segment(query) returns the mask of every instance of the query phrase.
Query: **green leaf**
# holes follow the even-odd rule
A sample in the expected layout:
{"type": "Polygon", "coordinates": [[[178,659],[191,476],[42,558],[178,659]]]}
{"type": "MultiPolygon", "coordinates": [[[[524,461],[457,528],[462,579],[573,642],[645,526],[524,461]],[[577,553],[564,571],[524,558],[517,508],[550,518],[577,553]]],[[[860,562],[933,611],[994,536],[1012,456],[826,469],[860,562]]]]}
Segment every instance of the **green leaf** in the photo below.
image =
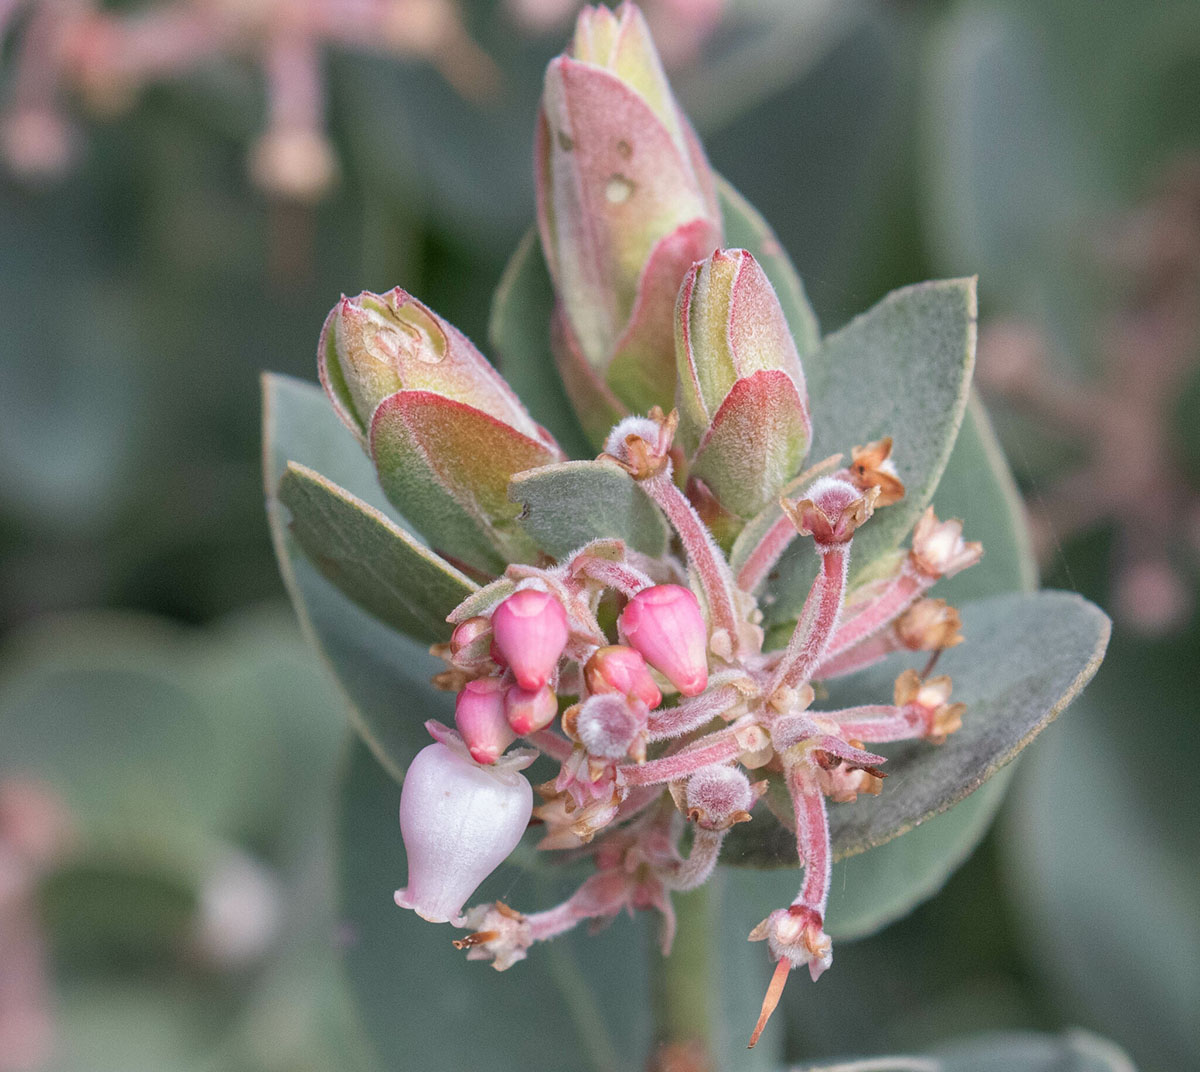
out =
{"type": "MultiPolygon", "coordinates": [[[[1074,698],[1095,672],[1106,648],[1110,625],[1104,613],[1073,593],[1045,592],[995,597],[963,607],[964,632],[969,641],[944,653],[937,669],[954,679],[953,700],[968,704],[962,729],[940,747],[921,741],[879,747],[889,758],[881,796],[830,806],[830,823],[836,856],[841,859],[886,843],[963,800],[1006,765],[1074,698]]],[[[795,866],[794,836],[781,826],[752,836],[757,821],[734,829],[727,842],[726,859],[741,864],[795,866]]],[[[890,699],[891,681],[905,661],[894,659],[854,677],[833,691],[831,704],[850,705],[890,699]]]]}
{"type": "MultiPolygon", "coordinates": [[[[811,456],[818,459],[890,435],[895,443],[892,457],[906,489],[904,500],[878,511],[855,537],[851,560],[852,576],[858,576],[902,541],[933,496],[952,449],[965,410],[974,358],[976,308],[974,279],[917,284],[894,292],[832,336],[805,362],[814,434],[811,456]]],[[[816,572],[816,554],[810,541],[796,540],[767,580],[769,599],[763,600],[768,624],[797,616],[816,572]]],[[[735,572],[752,548],[743,542],[732,552],[735,572]]],[[[774,517],[778,506],[767,508],[774,517]]]]}
{"type": "Polygon", "coordinates": [[[559,452],[483,411],[432,392],[405,389],[388,397],[377,406],[371,419],[370,445],[383,490],[435,547],[481,569],[499,573],[507,562],[528,560],[534,550],[516,520],[517,511],[506,496],[508,481],[514,473],[558,460],[559,452]]]}
{"type": "Polygon", "coordinates": [[[381,513],[314,471],[290,462],[278,489],[278,498],[292,514],[291,532],[319,571],[355,602],[387,624],[413,638],[429,643],[448,639],[450,629],[445,617],[478,586],[381,513]]]}
{"type": "Polygon", "coordinates": [[[623,540],[629,548],[656,557],[663,555],[668,546],[669,530],[660,511],[626,472],[610,461],[570,461],[516,474],[509,485],[509,497],[522,506],[521,520],[526,530],[543,550],[560,560],[589,541],[601,538],[617,538],[623,540]]]}
{"type": "Polygon", "coordinates": [[[746,248],[757,259],[774,287],[790,329],[802,361],[821,344],[817,317],[809,302],[802,282],[785,250],[764,218],[732,185],[720,176],[716,176],[718,198],[722,213],[726,245],[730,248],[746,248]]]}
{"type": "Polygon", "coordinates": [[[1078,715],[1063,722],[1023,767],[1000,833],[1007,890],[1022,947],[1037,975],[1050,983],[1061,1007],[1082,1024],[1099,1025],[1124,1043],[1146,1068],[1189,1068],[1200,1049],[1200,978],[1195,951],[1200,947],[1200,893],[1195,882],[1200,860],[1195,837],[1197,804],[1194,771],[1194,712],[1177,698],[1194,688],[1194,636],[1176,639],[1172,661],[1161,642],[1151,664],[1145,655],[1124,651],[1104,673],[1108,689],[1088,694],[1078,715]],[[1145,756],[1130,756],[1131,731],[1146,747],[1133,748],[1145,756]]]}
{"type": "MultiPolygon", "coordinates": [[[[450,943],[463,932],[429,923],[393,905],[392,892],[405,883],[406,867],[396,814],[401,790],[360,745],[354,748],[341,789],[340,862],[342,917],[354,937],[346,952],[346,966],[364,1026],[386,1068],[418,1068],[425,1072],[454,1072],[480,1066],[481,1054],[494,1072],[555,1072],[567,1066],[585,1072],[620,1072],[641,1066],[650,1046],[647,967],[652,937],[644,912],[634,922],[622,917],[600,935],[589,936],[582,930],[533,948],[526,960],[499,974],[484,963],[469,963],[450,943]]],[[[482,886],[470,903],[500,898],[518,908],[546,908],[566,896],[572,887],[509,861],[482,886]]]]}
{"type": "Polygon", "coordinates": [[[696,453],[691,473],[705,482],[722,507],[744,518],[756,515],[767,503],[777,503],[782,487],[801,469],[807,445],[807,421],[804,403],[791,377],[780,369],[764,369],[737,380],[718,409],[696,453]]]}
{"type": "Polygon", "coordinates": [[[1027,1032],[1011,1032],[987,1034],[949,1042],[937,1047],[927,1056],[879,1057],[844,1061],[831,1065],[800,1067],[795,1072],[1135,1072],[1132,1062],[1117,1046],[1107,1040],[1083,1031],[1070,1031],[1058,1037],[1027,1032]]]}
{"type": "Polygon", "coordinates": [[[963,521],[965,537],[984,542],[984,557],[979,563],[956,576],[939,582],[933,594],[954,604],[1008,591],[1033,591],[1037,585],[1037,571],[1026,521],[1024,506],[985,409],[973,391],[949,461],[934,495],[934,506],[939,519],[957,518],[963,521]]]}
{"type": "Polygon", "coordinates": [[[542,254],[536,229],[531,227],[513,252],[493,298],[489,326],[489,339],[498,356],[498,367],[511,387],[516,391],[535,420],[547,428],[570,457],[587,457],[595,453],[581,427],[563,386],[551,349],[550,324],[555,305],[553,287],[542,254]]]}
{"type": "Polygon", "coordinates": [[[306,635],[329,663],[345,695],[352,723],[388,770],[398,778],[412,755],[429,741],[422,724],[430,717],[450,717],[452,698],[433,689],[428,680],[442,667],[421,645],[397,633],[355,604],[321,575],[301,549],[287,523],[286,508],[273,496],[291,459],[314,467],[360,498],[383,510],[371,463],[334,414],[319,388],[285,376],[264,377],[264,474],[268,500],[268,517],[283,578],[306,635]]]}

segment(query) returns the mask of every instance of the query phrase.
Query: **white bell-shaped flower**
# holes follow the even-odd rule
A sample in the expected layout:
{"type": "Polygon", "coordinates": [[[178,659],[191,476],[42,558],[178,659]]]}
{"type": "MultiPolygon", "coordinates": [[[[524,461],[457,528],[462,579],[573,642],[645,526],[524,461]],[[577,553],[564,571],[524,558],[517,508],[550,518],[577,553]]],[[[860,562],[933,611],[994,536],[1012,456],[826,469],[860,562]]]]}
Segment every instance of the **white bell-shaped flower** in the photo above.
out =
{"type": "Polygon", "coordinates": [[[398,906],[412,909],[429,922],[448,922],[460,919],[465,902],[489,874],[514,850],[527,826],[532,810],[532,789],[527,779],[511,764],[482,766],[471,759],[465,750],[439,741],[422,749],[409,766],[402,789],[399,818],[408,860],[408,885],[394,894],[398,906]]]}

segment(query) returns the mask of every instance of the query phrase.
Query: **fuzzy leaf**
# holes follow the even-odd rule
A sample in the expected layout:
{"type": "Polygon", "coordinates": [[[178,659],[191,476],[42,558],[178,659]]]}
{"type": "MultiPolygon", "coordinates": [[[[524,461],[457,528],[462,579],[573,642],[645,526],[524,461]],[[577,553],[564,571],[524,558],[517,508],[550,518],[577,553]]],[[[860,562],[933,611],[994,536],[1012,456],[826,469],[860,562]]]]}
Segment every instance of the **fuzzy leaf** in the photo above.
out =
{"type": "Polygon", "coordinates": [[[1037,571],[1023,503],[983,405],[973,391],[949,461],[933,498],[938,517],[963,519],[967,537],[983,540],[986,553],[980,563],[955,576],[939,582],[933,594],[954,604],[1006,591],[1033,591],[1037,586],[1037,571]]]}
{"type": "MultiPolygon", "coordinates": [[[[944,653],[937,670],[953,677],[953,701],[968,704],[962,729],[940,747],[922,741],[879,747],[889,757],[882,795],[829,807],[836,856],[841,859],[883,844],[949,808],[980,787],[1010,761],[1069,703],[1095,673],[1107,645],[1110,623],[1100,610],[1080,597],[1068,593],[1047,591],[990,598],[963,607],[963,630],[969,641],[944,653]]],[[[730,860],[762,866],[795,866],[794,837],[780,825],[752,840],[753,822],[731,833],[730,860]]],[[[895,659],[847,680],[821,708],[873,702],[891,695],[891,682],[905,661],[895,659]]]]}
{"type": "Polygon", "coordinates": [[[320,469],[352,494],[382,509],[383,501],[369,460],[343,426],[318,387],[288,377],[264,376],[264,474],[271,531],[285,585],[309,640],[329,662],[349,703],[350,720],[384,766],[398,778],[412,755],[429,741],[422,724],[430,717],[453,718],[450,694],[435,692],[428,678],[442,666],[422,645],[399,634],[358,606],[323,576],[300,547],[287,522],[287,510],[274,494],[291,459],[320,469]]]}
{"type": "MultiPolygon", "coordinates": [[[[529,229],[513,252],[493,297],[488,332],[492,346],[498,357],[498,367],[525,404],[534,419],[549,430],[570,457],[591,456],[593,450],[582,430],[557,370],[550,341],[549,327],[555,306],[553,287],[541,252],[536,229],[529,229]]],[[[598,433],[601,443],[607,426],[598,433]]]]}
{"type": "MultiPolygon", "coordinates": [[[[966,407],[974,356],[976,308],[974,279],[925,283],[897,290],[838,332],[826,338],[818,351],[805,360],[814,436],[811,457],[820,458],[890,435],[895,439],[893,459],[907,491],[903,501],[879,510],[855,537],[851,561],[852,576],[860,574],[902,541],[932,497],[948,460],[966,407]]],[[[816,553],[810,540],[795,540],[765,586],[772,593],[766,619],[771,623],[796,617],[816,572],[816,553]]],[[[735,571],[752,548],[744,540],[733,552],[735,571]]],[[[774,517],[778,506],[766,510],[774,517]]]]}
{"type": "Polygon", "coordinates": [[[560,460],[556,451],[482,411],[427,391],[401,391],[384,400],[376,409],[371,422],[370,443],[381,483],[390,500],[407,514],[436,548],[474,566],[499,572],[508,561],[528,560],[534,548],[515,521],[518,510],[507,498],[507,484],[513,473],[560,460]]]}
{"type": "Polygon", "coordinates": [[[513,502],[521,503],[521,522],[540,548],[556,558],[562,558],[586,543],[599,538],[619,538],[630,548],[657,557],[666,552],[669,534],[666,522],[657,508],[627,473],[611,462],[598,460],[565,462],[517,474],[510,484],[509,495],[513,502]]]}
{"type": "Polygon", "coordinates": [[[731,184],[718,175],[716,179],[717,191],[722,214],[727,248],[745,248],[754,255],[772,283],[781,304],[799,354],[802,360],[820,345],[820,334],[816,315],[809,302],[802,282],[785,250],[764,218],[731,184]]]}
{"type": "Polygon", "coordinates": [[[757,515],[767,503],[775,503],[784,485],[800,469],[806,452],[808,427],[804,402],[791,377],[782,370],[761,370],[736,381],[718,410],[699,447],[691,473],[706,483],[723,507],[745,518],[757,515]]]}
{"type": "Polygon", "coordinates": [[[1115,1044],[1087,1032],[1075,1030],[1058,1036],[1021,1032],[1010,1032],[986,1034],[943,1043],[926,1056],[881,1057],[844,1061],[831,1065],[800,1067],[795,1072],[1135,1072],[1132,1062],[1115,1044]]]}
{"type": "Polygon", "coordinates": [[[290,462],[278,489],[278,498],[292,514],[292,533],[314,565],[353,601],[399,631],[427,643],[449,639],[450,628],[445,618],[461,601],[479,587],[380,512],[311,469],[290,462]]]}

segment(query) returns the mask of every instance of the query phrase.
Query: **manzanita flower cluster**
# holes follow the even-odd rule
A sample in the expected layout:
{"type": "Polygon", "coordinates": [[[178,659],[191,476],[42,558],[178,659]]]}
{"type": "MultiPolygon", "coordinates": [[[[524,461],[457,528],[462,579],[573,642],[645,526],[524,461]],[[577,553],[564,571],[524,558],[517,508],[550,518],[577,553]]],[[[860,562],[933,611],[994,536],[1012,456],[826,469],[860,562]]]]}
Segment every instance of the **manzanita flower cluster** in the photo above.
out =
{"type": "Polygon", "coordinates": [[[542,245],[558,299],[551,332],[563,380],[605,467],[628,475],[673,530],[667,554],[650,556],[617,539],[595,539],[554,560],[540,554],[507,493],[514,474],[562,463],[566,456],[469,340],[404,290],[343,300],[331,312],[320,343],[320,377],[340,416],[369,450],[387,495],[439,551],[485,583],[453,611],[438,684],[457,693],[454,728],[427,722],[433,740],[409,766],[399,812],[410,874],[395,903],[469,932],[455,945],[502,970],[525,958],[531,946],[577,926],[648,907],[663,914],[662,951],[673,940],[672,892],[693,889],[710,877],[730,829],[772,806],[794,831],[803,880],[795,898],[752,928],[777,965],[752,1042],[758,1038],[792,968],[806,967],[814,980],[832,964],[825,920],[832,856],[827,806],[881,791],[886,759],[868,746],[917,737],[937,745],[960,726],[964,705],[952,701],[949,678],[928,676],[938,652],[962,641],[957,611],[928,594],[934,583],[977,562],[982,546],[964,541],[960,523],[923,514],[907,548],[856,588],[847,582],[856,533],[905,494],[888,439],[855,445],[804,470],[812,429],[800,357],[778,297],[761,265],[746,250],[725,248],[714,180],[698,141],[672,95],[640,14],[628,6],[582,12],[571,51],[550,64],[537,138],[538,216],[542,245]],[[564,903],[529,914],[501,902],[466,907],[477,886],[515,847],[534,818],[543,850],[590,857],[595,870],[564,903]],[[765,647],[761,602],[773,569],[794,541],[810,541],[819,567],[789,640],[765,647]],[[819,683],[865,668],[898,650],[931,652],[930,668],[900,674],[889,702],[829,711],[815,704],[819,683]],[[558,769],[534,788],[523,772],[540,754],[558,769]]]}

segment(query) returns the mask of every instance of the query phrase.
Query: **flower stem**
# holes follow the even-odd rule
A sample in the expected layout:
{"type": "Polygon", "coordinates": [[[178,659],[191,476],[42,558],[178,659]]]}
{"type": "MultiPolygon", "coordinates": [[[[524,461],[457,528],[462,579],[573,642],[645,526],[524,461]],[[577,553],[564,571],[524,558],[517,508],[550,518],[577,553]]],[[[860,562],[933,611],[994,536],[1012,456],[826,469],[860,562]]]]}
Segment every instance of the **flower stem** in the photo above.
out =
{"type": "Polygon", "coordinates": [[[660,1072],[669,1069],[690,1072],[713,1072],[715,1065],[712,1034],[713,1012],[710,1005],[716,984],[713,960],[715,924],[708,886],[673,896],[678,923],[671,955],[665,958],[653,947],[651,970],[652,1009],[655,1026],[655,1050],[647,1067],[660,1072]]]}

